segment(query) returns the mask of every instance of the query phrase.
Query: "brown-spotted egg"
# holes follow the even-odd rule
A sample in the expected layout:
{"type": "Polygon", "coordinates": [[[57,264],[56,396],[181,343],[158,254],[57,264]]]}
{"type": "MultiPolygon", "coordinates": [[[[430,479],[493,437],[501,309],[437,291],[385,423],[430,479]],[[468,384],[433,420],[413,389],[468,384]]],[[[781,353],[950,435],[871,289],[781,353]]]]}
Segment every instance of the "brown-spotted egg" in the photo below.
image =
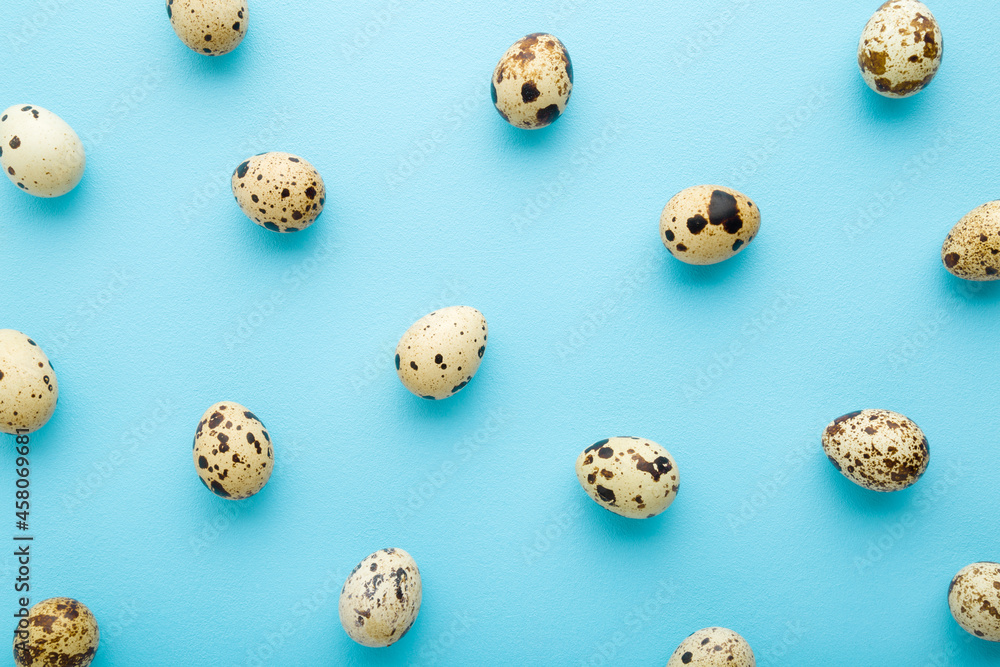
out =
{"type": "Polygon", "coordinates": [[[14,635],[14,655],[16,667],[86,667],[92,663],[98,649],[100,637],[98,624],[93,614],[85,605],[71,598],[57,597],[39,602],[30,609],[27,618],[20,621],[14,635]]]}
{"type": "Polygon", "coordinates": [[[749,198],[737,191],[726,187],[711,185],[702,185],[685,189],[669,200],[662,213],[660,220],[660,237],[668,251],[676,258],[688,264],[702,265],[713,264],[726,260],[744,249],[754,238],[758,232],[761,219],[759,209],[749,198]]]}
{"type": "Polygon", "coordinates": [[[979,562],[967,566],[957,573],[949,586],[948,601],[951,614],[961,627],[969,633],[979,638],[993,642],[1000,642],[1000,564],[993,562],[979,562]]]}
{"type": "Polygon", "coordinates": [[[711,627],[697,631],[684,640],[677,648],[668,661],[667,667],[680,667],[687,665],[694,667],[755,667],[756,663],[754,654],[749,644],[741,635],[727,628],[711,627]]]}
{"type": "Polygon", "coordinates": [[[992,201],[978,207],[966,215],[955,225],[947,236],[942,247],[942,261],[947,270],[957,277],[972,281],[989,281],[1000,280],[1000,201],[992,201]]]}
{"type": "Polygon", "coordinates": [[[345,582],[339,600],[339,615],[342,626],[352,640],[366,647],[387,647],[400,640],[411,628],[418,614],[422,598],[422,587],[420,573],[414,560],[405,550],[391,548],[378,551],[368,556],[356,566],[345,582]]]}
{"type": "Polygon", "coordinates": [[[513,44],[500,60],[494,71],[491,88],[494,105],[501,116],[513,126],[523,129],[538,129],[550,125],[564,112],[569,100],[573,85],[573,70],[568,52],[559,39],[550,34],[536,33],[527,36],[513,44]]]}
{"type": "Polygon", "coordinates": [[[576,474],[582,487],[595,502],[614,513],[630,518],[640,519],[653,517],[667,509],[675,499],[679,486],[679,476],[676,463],[668,451],[656,443],[645,439],[630,437],[615,437],[599,441],[586,449],[579,455],[576,464],[576,474]]]}
{"type": "Polygon", "coordinates": [[[858,63],[865,82],[873,90],[886,97],[899,98],[914,95],[928,85],[940,67],[943,51],[943,39],[938,23],[926,5],[916,0],[889,0],[878,9],[868,22],[862,34],[858,49],[858,63]]]}
{"type": "Polygon", "coordinates": [[[417,321],[404,333],[396,348],[395,363],[398,375],[404,386],[415,395],[431,400],[448,398],[464,388],[477,372],[487,347],[488,329],[486,320],[480,311],[468,306],[453,306],[434,311],[417,321]]]}
{"type": "Polygon", "coordinates": [[[834,467],[854,483],[871,490],[885,492],[901,490],[915,483],[925,473],[929,460],[929,446],[925,435],[916,424],[901,414],[885,410],[868,409],[847,414],[838,418],[828,425],[822,435],[823,449],[834,467]]]}
{"type": "Polygon", "coordinates": [[[322,212],[326,195],[324,182],[317,170],[305,159],[285,152],[270,152],[257,155],[239,164],[232,175],[231,184],[234,197],[245,215],[258,225],[276,232],[297,232],[312,225],[322,212]]]}
{"type": "Polygon", "coordinates": [[[248,498],[259,492],[266,484],[273,470],[274,455],[270,436],[259,418],[242,405],[229,401],[223,401],[210,407],[199,422],[194,440],[193,457],[197,474],[206,487],[220,497],[236,500],[248,498]]]}
{"type": "Polygon", "coordinates": [[[35,341],[17,330],[0,330],[0,432],[11,434],[23,434],[37,431],[48,422],[55,410],[58,398],[58,384],[54,370],[49,360],[35,341]]]}
{"type": "Polygon", "coordinates": [[[166,0],[167,13],[174,31],[183,43],[195,52],[209,56],[224,55],[234,50],[242,41],[247,32],[248,10],[245,0],[166,0]]]}
{"type": "Polygon", "coordinates": [[[9,180],[23,191],[38,197],[49,198],[61,196],[73,190],[81,180],[86,166],[86,159],[83,145],[75,131],[57,115],[37,105],[15,105],[0,113],[0,165],[9,180]]]}

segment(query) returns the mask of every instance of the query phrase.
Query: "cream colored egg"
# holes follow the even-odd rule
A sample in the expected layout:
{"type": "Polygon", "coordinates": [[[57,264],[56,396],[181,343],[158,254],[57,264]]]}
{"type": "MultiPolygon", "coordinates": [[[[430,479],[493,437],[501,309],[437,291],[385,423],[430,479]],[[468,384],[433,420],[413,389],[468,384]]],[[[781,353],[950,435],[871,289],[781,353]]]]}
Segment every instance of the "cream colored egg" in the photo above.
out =
{"type": "Polygon", "coordinates": [[[679,645],[668,661],[667,667],[680,667],[687,665],[694,667],[755,667],[756,663],[754,653],[745,639],[734,631],[719,627],[713,627],[700,630],[692,634],[679,645]]]}
{"type": "Polygon", "coordinates": [[[191,49],[203,55],[212,56],[224,55],[236,49],[242,41],[247,32],[248,14],[246,0],[166,0],[167,13],[174,31],[183,43],[191,49]]]}
{"type": "Polygon", "coordinates": [[[238,165],[231,179],[232,191],[242,211],[256,224],[276,232],[297,232],[312,225],[322,212],[326,194],[324,183],[320,175],[310,163],[302,158],[283,152],[269,152],[252,157],[238,165]]]}
{"type": "Polygon", "coordinates": [[[571,61],[567,50],[557,38],[549,34],[536,33],[524,37],[509,48],[495,68],[492,80],[492,96],[495,107],[502,117],[516,127],[523,129],[537,129],[548,126],[564,112],[569,100],[573,85],[573,73],[571,61]]]}
{"type": "Polygon", "coordinates": [[[977,637],[993,642],[1000,642],[1000,564],[993,562],[980,562],[966,566],[955,575],[949,587],[948,600],[950,611],[960,626],[969,633],[977,637]]]}
{"type": "Polygon", "coordinates": [[[881,492],[897,491],[915,483],[925,473],[929,460],[929,446],[925,435],[916,424],[901,414],[885,410],[870,409],[847,414],[834,420],[823,432],[822,443],[825,452],[832,464],[846,477],[862,487],[881,492]]]}
{"type": "Polygon", "coordinates": [[[636,519],[650,518],[661,513],[669,507],[676,497],[679,486],[679,476],[676,463],[668,451],[656,443],[645,439],[630,437],[616,437],[599,441],[582,452],[576,461],[576,473],[580,484],[592,499],[603,507],[619,515],[636,519]]]}
{"type": "Polygon", "coordinates": [[[100,637],[98,624],[92,612],[85,605],[73,599],[61,597],[44,600],[36,604],[30,609],[28,617],[20,621],[14,635],[14,655],[16,667],[86,667],[92,663],[98,649],[100,637]]]}
{"type": "Polygon", "coordinates": [[[56,114],[36,105],[14,105],[5,110],[0,116],[0,165],[11,182],[27,193],[38,197],[49,198],[61,196],[73,190],[81,180],[86,166],[85,152],[82,143],[74,130],[56,114]]]}
{"type": "Polygon", "coordinates": [[[992,201],[976,208],[961,219],[952,229],[946,238],[942,248],[942,260],[947,270],[957,277],[972,281],[989,281],[1000,280],[1000,201],[992,201]]]}
{"type": "Polygon", "coordinates": [[[869,87],[881,95],[892,98],[907,97],[917,93],[929,84],[936,74],[940,66],[943,52],[943,39],[938,23],[926,5],[916,0],[890,0],[882,5],[871,18],[863,31],[858,48],[858,62],[863,78],[869,87]]]}
{"type": "Polygon", "coordinates": [[[422,587],[420,574],[414,559],[402,549],[389,548],[378,551],[368,556],[356,566],[345,582],[339,600],[339,615],[342,626],[352,640],[366,647],[387,647],[402,639],[412,626],[419,612],[422,596],[422,587]]]}
{"type": "Polygon", "coordinates": [[[488,328],[484,315],[474,308],[463,306],[454,306],[435,311],[417,321],[403,335],[397,346],[395,360],[398,375],[406,388],[418,396],[432,400],[450,397],[465,387],[477,372],[487,346],[488,328]]]}
{"type": "Polygon", "coordinates": [[[661,214],[660,225],[661,240],[672,255],[683,262],[698,265],[714,264],[726,260],[744,249],[754,238],[758,232],[761,219],[759,209],[751,200],[738,191],[721,186],[701,185],[682,190],[669,201],[661,214]]]}
{"type": "Polygon", "coordinates": [[[199,422],[194,440],[193,455],[196,470],[202,482],[219,497],[236,500],[247,498],[259,492],[267,484],[273,469],[274,454],[270,437],[262,422],[243,405],[225,400],[210,407],[199,422]]]}
{"type": "Polygon", "coordinates": [[[9,330],[0,330],[0,432],[11,434],[24,434],[36,431],[48,422],[55,410],[58,398],[58,383],[52,365],[42,350],[31,338],[20,332],[9,330]]]}

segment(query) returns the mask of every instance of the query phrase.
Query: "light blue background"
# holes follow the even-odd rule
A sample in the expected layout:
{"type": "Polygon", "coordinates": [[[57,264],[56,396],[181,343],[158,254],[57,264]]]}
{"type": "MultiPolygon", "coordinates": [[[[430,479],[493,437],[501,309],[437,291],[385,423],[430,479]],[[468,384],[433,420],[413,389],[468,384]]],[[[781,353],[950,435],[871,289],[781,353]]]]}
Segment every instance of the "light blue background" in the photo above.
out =
{"type": "MultiPolygon", "coordinates": [[[[761,665],[996,665],[1000,647],[967,637],[950,617],[945,596],[951,575],[971,561],[1000,560],[997,333],[1000,290],[963,284],[941,267],[939,248],[950,227],[972,208],[998,196],[996,28],[990,3],[938,0],[933,7],[946,35],[944,66],[929,89],[908,101],[886,101],[865,88],[854,61],[857,40],[877,1],[736,0],[624,4],[607,0],[334,3],[251,0],[249,35],[235,54],[214,60],[189,52],[173,34],[160,1],[4,0],[0,20],[4,61],[1,105],[35,103],[58,113],[85,139],[89,167],[79,188],[57,201],[34,200],[1,181],[2,326],[29,332],[54,360],[62,390],[56,416],[32,441],[32,600],[63,594],[83,600],[99,617],[103,638],[95,665],[663,664],[686,634],[710,624],[734,628],[748,638],[761,665]],[[931,466],[919,485],[891,496],[863,491],[838,475],[821,453],[820,432],[832,418],[866,406],[897,410],[917,421],[931,441],[931,466]],[[421,402],[403,389],[390,363],[395,341],[414,320],[439,306],[474,305],[489,318],[491,344],[475,382],[446,403],[421,402]],[[577,453],[599,438],[635,434],[661,442],[677,459],[682,482],[677,503],[657,519],[632,523],[599,508],[580,490],[573,471],[577,453]],[[347,573],[369,552],[390,545],[412,552],[423,574],[424,602],[413,631],[392,649],[354,646],[339,626],[336,597],[347,573]],[[670,258],[658,239],[658,213],[676,191],[702,182],[736,186],[760,204],[763,232],[737,259],[712,267],[688,267],[670,258]],[[238,400],[261,416],[276,443],[276,470],[264,492],[246,502],[230,503],[205,492],[193,469],[189,445],[201,412],[218,400],[238,400]],[[572,54],[577,82],[567,113],[549,129],[527,134],[505,125],[490,104],[488,79],[498,58],[520,35],[541,30],[558,34],[572,54]],[[267,149],[301,153],[323,173],[329,193],[326,211],[310,231],[281,237],[248,223],[229,194],[229,175],[239,160],[267,149]]],[[[2,450],[1,505],[13,531],[13,441],[2,450]]],[[[13,609],[13,557],[2,558],[3,609],[13,609]]]]}

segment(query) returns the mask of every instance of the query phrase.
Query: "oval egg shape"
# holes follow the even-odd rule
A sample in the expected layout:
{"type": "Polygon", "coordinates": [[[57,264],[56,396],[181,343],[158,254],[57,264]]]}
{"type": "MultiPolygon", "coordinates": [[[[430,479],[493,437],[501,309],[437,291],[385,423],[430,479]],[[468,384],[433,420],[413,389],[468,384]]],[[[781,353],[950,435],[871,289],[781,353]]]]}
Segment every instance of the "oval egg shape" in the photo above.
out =
{"type": "Polygon", "coordinates": [[[952,229],[946,238],[942,247],[942,261],[946,269],[958,278],[973,281],[992,281],[1000,279],[1000,201],[992,201],[978,207],[962,218],[952,229]]]}
{"type": "Polygon", "coordinates": [[[387,647],[399,641],[411,628],[419,612],[422,598],[422,587],[420,573],[414,560],[405,550],[389,548],[378,551],[368,556],[356,566],[345,582],[339,600],[339,614],[341,623],[348,636],[357,643],[367,647],[387,647]]]}
{"type": "Polygon", "coordinates": [[[686,665],[693,667],[755,667],[756,663],[754,654],[749,644],[741,635],[727,628],[713,627],[697,631],[684,640],[677,648],[668,661],[667,667],[682,667],[686,665]]]}
{"type": "Polygon", "coordinates": [[[435,311],[425,316],[412,325],[403,335],[396,348],[395,363],[400,380],[409,391],[425,399],[438,400],[450,397],[465,387],[475,375],[479,367],[487,346],[488,330],[486,320],[480,311],[468,306],[454,306],[435,311]]]}
{"type": "Polygon", "coordinates": [[[901,490],[915,483],[925,473],[929,460],[929,445],[921,429],[913,422],[901,414],[885,410],[868,409],[847,414],[835,420],[824,429],[822,440],[823,449],[834,467],[854,483],[871,490],[885,492],[901,490]]]}
{"type": "Polygon", "coordinates": [[[324,182],[317,170],[305,159],[285,152],[270,152],[254,156],[238,165],[232,176],[231,183],[234,196],[244,214],[259,226],[275,232],[296,232],[311,226],[323,211],[326,193],[324,182]]]}
{"type": "Polygon", "coordinates": [[[193,459],[198,476],[208,489],[220,497],[233,500],[245,499],[258,493],[267,483],[273,470],[274,455],[270,436],[259,418],[242,405],[228,400],[211,406],[204,414],[198,425],[194,440],[193,459]]]}
{"type": "Polygon", "coordinates": [[[0,330],[0,432],[11,434],[22,434],[36,432],[48,422],[55,410],[58,399],[58,383],[52,365],[42,350],[31,338],[20,332],[9,330],[0,330]]]}
{"type": "Polygon", "coordinates": [[[547,33],[536,33],[527,36],[513,44],[500,60],[494,71],[491,88],[494,105],[501,116],[510,124],[521,129],[539,129],[550,125],[564,112],[570,97],[573,85],[573,68],[568,52],[559,39],[547,33]]]}
{"type": "Polygon", "coordinates": [[[586,493],[602,507],[622,516],[635,519],[651,518],[661,513],[669,507],[676,497],[679,486],[679,477],[676,464],[669,452],[657,443],[645,439],[630,437],[615,437],[600,441],[584,450],[579,456],[576,463],[576,473],[580,484],[586,493]]]}
{"type": "Polygon", "coordinates": [[[864,81],[873,90],[883,96],[893,98],[901,98],[913,95],[926,87],[938,72],[943,54],[943,39],[939,25],[927,6],[916,0],[889,0],[878,9],[868,22],[862,34],[858,49],[858,63],[864,81]]]}
{"type": "Polygon", "coordinates": [[[749,198],[737,191],[726,187],[711,185],[702,185],[685,189],[676,195],[668,202],[661,215],[660,224],[660,237],[668,251],[676,258],[688,264],[705,265],[721,262],[741,252],[755,237],[759,230],[761,219],[759,209],[749,198]]]}
{"type": "Polygon", "coordinates": [[[73,190],[81,180],[86,167],[86,158],[83,145],[75,131],[57,115],[37,105],[14,105],[5,110],[0,116],[0,165],[10,181],[23,191],[35,196],[45,198],[59,197],[73,190]]]}
{"type": "Polygon", "coordinates": [[[979,562],[967,566],[957,573],[949,586],[948,601],[952,616],[964,630],[972,635],[991,642],[1000,642],[1000,564],[993,562],[979,562]]]}
{"type": "Polygon", "coordinates": [[[20,619],[14,638],[14,655],[16,667],[66,666],[86,667],[92,663],[99,647],[100,635],[98,624],[94,615],[85,605],[71,598],[59,597],[44,600],[32,606],[26,619],[20,619]]]}
{"type": "Polygon", "coordinates": [[[217,56],[229,53],[239,46],[247,32],[248,10],[246,0],[165,0],[168,17],[175,32],[182,42],[192,50],[205,56],[217,56]]]}

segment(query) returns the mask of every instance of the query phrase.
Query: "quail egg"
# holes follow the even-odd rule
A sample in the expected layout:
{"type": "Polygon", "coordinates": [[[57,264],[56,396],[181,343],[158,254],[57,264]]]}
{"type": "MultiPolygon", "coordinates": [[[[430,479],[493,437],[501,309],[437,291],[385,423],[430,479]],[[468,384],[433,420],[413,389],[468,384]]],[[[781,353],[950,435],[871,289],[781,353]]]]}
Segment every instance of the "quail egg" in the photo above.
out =
{"type": "Polygon", "coordinates": [[[474,308],[463,306],[452,306],[435,311],[420,319],[405,332],[396,348],[395,363],[398,375],[406,388],[416,395],[431,400],[448,398],[464,388],[477,372],[486,349],[488,329],[484,315],[474,308]]]}
{"type": "Polygon", "coordinates": [[[0,113],[0,165],[7,176],[17,187],[31,195],[44,198],[58,197],[66,194],[75,188],[82,178],[86,163],[85,151],[80,139],[74,130],[56,114],[36,105],[15,105],[0,113]]]}
{"type": "Polygon", "coordinates": [[[11,434],[24,434],[36,431],[46,424],[55,410],[58,398],[58,384],[54,370],[47,357],[36,342],[19,331],[9,330],[0,330],[0,432],[11,434]]]}
{"type": "Polygon", "coordinates": [[[695,667],[755,667],[756,663],[752,649],[744,638],[734,631],[719,627],[711,627],[697,631],[684,640],[677,648],[668,661],[667,667],[681,667],[686,664],[695,667]]]}
{"type": "Polygon", "coordinates": [[[972,281],[989,281],[1000,280],[1000,201],[992,201],[976,208],[961,219],[952,229],[946,238],[942,248],[942,260],[947,270],[957,277],[972,281]]]}
{"type": "Polygon", "coordinates": [[[491,88],[494,105],[501,116],[513,126],[523,129],[538,129],[550,125],[564,112],[571,94],[573,83],[573,70],[568,51],[554,35],[536,32],[523,38],[511,46],[498,63],[494,71],[491,88]]]}
{"type": "Polygon", "coordinates": [[[256,224],[276,232],[297,232],[312,225],[322,212],[326,194],[323,179],[313,166],[305,159],[283,152],[269,152],[252,157],[239,164],[232,176],[232,191],[242,211],[256,224]]]}
{"type": "Polygon", "coordinates": [[[210,407],[199,422],[194,440],[193,455],[196,470],[201,480],[212,492],[221,497],[234,500],[247,498],[259,492],[266,484],[272,474],[274,457],[270,436],[259,418],[239,403],[223,401],[210,407]]]}
{"type": "Polygon", "coordinates": [[[834,420],[823,432],[822,443],[825,452],[832,464],[846,477],[858,485],[875,491],[886,492],[903,489],[915,483],[925,473],[929,459],[929,447],[925,435],[916,424],[901,414],[885,410],[869,409],[847,414],[834,420]]]}
{"type": "Polygon", "coordinates": [[[666,510],[675,499],[679,486],[679,476],[675,461],[666,449],[652,441],[633,437],[615,437],[599,441],[586,449],[579,455],[576,464],[576,473],[580,484],[595,502],[614,513],[633,519],[650,518],[666,510]]]}
{"type": "Polygon", "coordinates": [[[247,32],[248,11],[245,0],[166,0],[167,13],[174,31],[183,43],[195,52],[209,56],[217,56],[227,54],[239,46],[247,32]]]}
{"type": "Polygon", "coordinates": [[[36,604],[30,609],[28,617],[20,621],[14,635],[14,655],[16,667],[36,667],[61,666],[86,667],[92,663],[99,645],[100,634],[96,618],[86,606],[74,599],[58,597],[45,600],[36,604]]]}
{"type": "Polygon", "coordinates": [[[760,224],[760,212],[754,203],[742,193],[722,186],[703,185],[685,189],[676,195],[668,202],[661,215],[660,228],[661,239],[669,252],[682,262],[698,265],[714,264],[726,260],[744,249],[754,238],[758,232],[760,224]]]}
{"type": "Polygon", "coordinates": [[[948,600],[951,613],[961,627],[974,636],[993,642],[1000,642],[1000,564],[993,562],[980,562],[966,566],[955,575],[949,587],[948,600]]]}
{"type": "Polygon", "coordinates": [[[414,560],[405,550],[390,548],[378,551],[368,556],[356,566],[345,582],[339,600],[339,615],[342,626],[353,641],[368,647],[387,647],[400,640],[411,628],[419,612],[422,596],[421,576],[414,560]]]}
{"type": "Polygon", "coordinates": [[[930,83],[940,67],[943,50],[943,39],[938,23],[926,5],[916,0],[890,0],[882,5],[870,19],[863,32],[858,46],[858,63],[865,82],[872,90],[886,97],[901,98],[916,94],[930,83]]]}

